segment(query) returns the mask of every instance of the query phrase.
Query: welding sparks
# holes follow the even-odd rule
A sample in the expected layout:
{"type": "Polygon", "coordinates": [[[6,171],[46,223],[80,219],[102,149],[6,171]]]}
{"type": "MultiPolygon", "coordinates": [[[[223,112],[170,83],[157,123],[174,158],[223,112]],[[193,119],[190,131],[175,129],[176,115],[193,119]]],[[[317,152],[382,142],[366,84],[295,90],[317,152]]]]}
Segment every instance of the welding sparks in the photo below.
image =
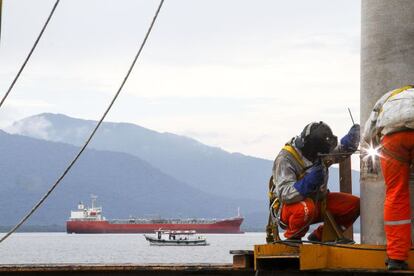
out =
{"type": "Polygon", "coordinates": [[[370,146],[366,151],[369,157],[373,158],[381,155],[379,153],[379,148],[376,148],[372,146],[370,146]]]}
{"type": "Polygon", "coordinates": [[[375,147],[374,145],[370,144],[368,146],[363,148],[363,152],[365,153],[363,159],[365,161],[367,160],[371,160],[373,165],[375,165],[375,160],[379,157],[381,157],[381,153],[380,152],[381,146],[379,146],[375,147]]]}

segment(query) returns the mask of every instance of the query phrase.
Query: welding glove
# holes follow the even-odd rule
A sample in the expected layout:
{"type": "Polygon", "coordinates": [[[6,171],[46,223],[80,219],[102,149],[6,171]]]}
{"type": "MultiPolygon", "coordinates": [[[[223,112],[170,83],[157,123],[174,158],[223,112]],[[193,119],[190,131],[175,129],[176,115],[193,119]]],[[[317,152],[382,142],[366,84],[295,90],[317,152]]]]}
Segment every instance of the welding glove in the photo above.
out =
{"type": "Polygon", "coordinates": [[[354,124],[346,135],[342,138],[341,138],[340,142],[342,146],[342,150],[343,149],[346,151],[353,152],[357,150],[359,144],[360,138],[360,125],[358,124],[354,124]]]}
{"type": "Polygon", "coordinates": [[[300,180],[298,181],[293,185],[295,188],[301,195],[306,197],[309,194],[315,191],[319,186],[323,184],[325,175],[325,170],[322,165],[317,165],[308,173],[300,180]]]}

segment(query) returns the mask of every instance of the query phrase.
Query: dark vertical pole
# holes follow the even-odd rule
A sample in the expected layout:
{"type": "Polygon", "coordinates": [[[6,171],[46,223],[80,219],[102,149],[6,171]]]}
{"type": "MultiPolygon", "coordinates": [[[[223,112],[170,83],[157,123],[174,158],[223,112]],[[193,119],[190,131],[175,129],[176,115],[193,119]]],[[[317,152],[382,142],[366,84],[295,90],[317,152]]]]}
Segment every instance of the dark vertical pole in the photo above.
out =
{"type": "MultiPolygon", "coordinates": [[[[340,192],[352,194],[352,173],[351,164],[351,160],[350,156],[339,163],[339,167],[340,185],[340,192]]],[[[353,227],[351,227],[346,231],[345,231],[344,235],[346,238],[353,239],[353,227]]]]}
{"type": "Polygon", "coordinates": [[[340,184],[340,192],[352,194],[352,175],[351,164],[351,160],[350,156],[339,163],[340,184]]]}

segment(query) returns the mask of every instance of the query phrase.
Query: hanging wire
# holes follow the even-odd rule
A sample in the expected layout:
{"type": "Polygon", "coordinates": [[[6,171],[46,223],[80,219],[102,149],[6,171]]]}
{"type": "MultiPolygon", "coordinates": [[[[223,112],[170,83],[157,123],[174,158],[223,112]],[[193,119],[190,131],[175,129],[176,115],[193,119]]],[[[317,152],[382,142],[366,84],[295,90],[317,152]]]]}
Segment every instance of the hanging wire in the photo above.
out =
{"type": "MultiPolygon", "coordinates": [[[[4,96],[3,97],[0,102],[0,108],[12,90],[19,77],[24,69],[30,58],[35,49],[43,34],[46,28],[56,9],[60,1],[61,0],[57,0],[54,5],[46,21],[30,51],[15,77],[4,96]]],[[[1,27],[1,8],[2,0],[0,0],[0,29],[1,27]]]]}
{"type": "Polygon", "coordinates": [[[137,60],[140,55],[152,29],[164,2],[164,0],[161,0],[159,5],[154,16],[150,26],[133,61],[130,66],[129,69],[120,86],[107,108],[87,140],[73,160],[69,164],[63,173],[57,180],[53,185],[47,192],[39,201],[17,225],[12,229],[4,236],[0,239],[0,243],[2,242],[18,229],[22,225],[41,205],[64,178],[82,154],[90,142],[110,110],[120,93],[133,69],[134,66],[137,60]]]}

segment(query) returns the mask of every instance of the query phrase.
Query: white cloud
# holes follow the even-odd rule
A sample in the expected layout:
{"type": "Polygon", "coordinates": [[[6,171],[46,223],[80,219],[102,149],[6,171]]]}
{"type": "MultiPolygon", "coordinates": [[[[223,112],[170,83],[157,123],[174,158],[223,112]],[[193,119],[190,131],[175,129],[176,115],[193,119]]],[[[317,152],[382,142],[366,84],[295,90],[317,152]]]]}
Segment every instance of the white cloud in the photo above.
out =
{"type": "Polygon", "coordinates": [[[30,124],[26,124],[24,121],[20,121],[13,124],[4,130],[12,134],[18,134],[25,135],[25,133],[31,134],[29,135],[36,138],[47,140],[50,140],[49,133],[49,129],[51,125],[49,121],[44,118],[40,116],[39,117],[33,118],[30,119],[30,124]]]}
{"type": "MultiPolygon", "coordinates": [[[[281,146],[291,137],[299,133],[306,123],[316,120],[325,120],[340,137],[351,126],[346,107],[351,108],[357,121],[359,116],[359,2],[322,0],[310,1],[178,0],[166,3],[147,45],[108,120],[134,122],[152,129],[189,135],[204,142],[230,150],[272,159],[281,146]]],[[[73,1],[62,2],[33,57],[5,106],[10,109],[8,120],[46,111],[90,119],[97,119],[118,87],[151,18],[157,1],[127,1],[114,5],[114,1],[73,1]],[[32,105],[15,105],[13,101],[32,103],[32,105]]],[[[52,5],[52,1],[27,1],[9,1],[5,7],[2,41],[0,77],[0,87],[7,87],[52,5]],[[28,7],[23,16],[23,6],[28,7]]]]}

